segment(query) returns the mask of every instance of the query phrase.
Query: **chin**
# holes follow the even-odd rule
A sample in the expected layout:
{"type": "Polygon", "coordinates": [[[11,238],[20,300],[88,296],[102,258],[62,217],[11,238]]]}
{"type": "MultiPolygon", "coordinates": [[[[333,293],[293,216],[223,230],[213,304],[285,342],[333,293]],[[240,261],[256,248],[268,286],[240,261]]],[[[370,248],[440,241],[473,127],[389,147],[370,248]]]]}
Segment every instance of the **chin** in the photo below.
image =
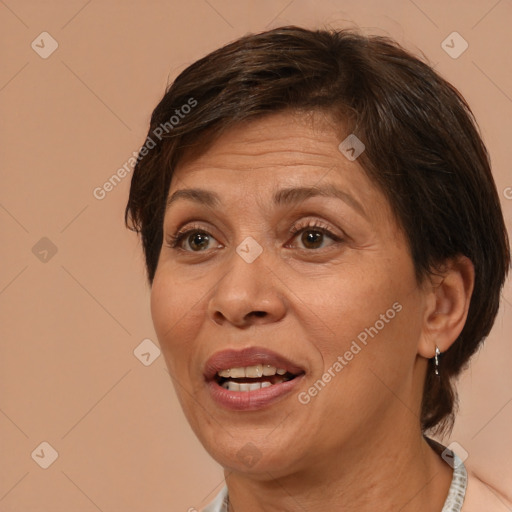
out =
{"type": "Polygon", "coordinates": [[[207,440],[200,434],[199,438],[210,456],[224,468],[228,470],[243,473],[264,480],[272,476],[284,475],[290,473],[300,454],[296,450],[296,442],[284,440],[277,437],[267,436],[270,431],[266,430],[267,434],[258,434],[258,430],[254,429],[252,434],[246,431],[239,431],[238,438],[236,432],[232,433],[220,428],[209,431],[207,440]]]}

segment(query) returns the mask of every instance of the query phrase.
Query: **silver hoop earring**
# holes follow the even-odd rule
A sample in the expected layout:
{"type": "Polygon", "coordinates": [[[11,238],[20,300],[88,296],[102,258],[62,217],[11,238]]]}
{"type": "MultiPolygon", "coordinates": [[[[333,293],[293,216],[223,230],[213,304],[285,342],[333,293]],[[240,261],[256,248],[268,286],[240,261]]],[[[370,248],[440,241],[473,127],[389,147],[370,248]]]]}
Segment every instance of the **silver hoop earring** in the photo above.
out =
{"type": "Polygon", "coordinates": [[[436,345],[435,353],[435,357],[434,355],[435,361],[435,373],[438,377],[439,375],[439,361],[438,357],[441,353],[438,347],[436,345]]]}

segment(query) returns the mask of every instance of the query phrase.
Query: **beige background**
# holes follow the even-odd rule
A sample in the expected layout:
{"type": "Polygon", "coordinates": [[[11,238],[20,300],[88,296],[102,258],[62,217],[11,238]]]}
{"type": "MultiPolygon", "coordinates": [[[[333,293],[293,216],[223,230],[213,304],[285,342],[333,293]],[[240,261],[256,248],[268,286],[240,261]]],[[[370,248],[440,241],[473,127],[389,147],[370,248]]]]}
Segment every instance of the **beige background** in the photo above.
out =
{"type": "MultiPolygon", "coordinates": [[[[1,65],[0,70],[1,144],[0,226],[2,243],[0,249],[0,512],[184,511],[207,504],[223,483],[221,469],[212,461],[191,432],[180,409],[161,355],[146,367],[133,353],[144,339],[156,340],[149,311],[149,290],[145,282],[142,253],[136,236],[122,226],[131,173],[101,201],[92,194],[143,144],[151,112],[168,82],[189,64],[211,50],[246,33],[285,24],[347,26],[361,26],[365,31],[393,36],[410,49],[419,49],[466,96],[479,121],[490,152],[508,226],[512,227],[511,135],[512,131],[512,74],[510,66],[512,6],[511,0],[452,1],[398,0],[377,1],[243,0],[145,1],[83,0],[64,1],[0,0],[1,65]],[[455,30],[470,44],[467,50],[455,60],[440,45],[455,30]],[[38,54],[51,48],[48,36],[38,36],[46,31],[58,42],[58,49],[45,59],[38,54]],[[59,456],[46,470],[39,466],[51,461],[51,448],[40,443],[47,441],[59,456]]],[[[457,441],[469,455],[468,460],[495,485],[512,488],[512,371],[512,286],[507,285],[499,317],[485,347],[460,381],[461,411],[451,441],[457,441]]]]}

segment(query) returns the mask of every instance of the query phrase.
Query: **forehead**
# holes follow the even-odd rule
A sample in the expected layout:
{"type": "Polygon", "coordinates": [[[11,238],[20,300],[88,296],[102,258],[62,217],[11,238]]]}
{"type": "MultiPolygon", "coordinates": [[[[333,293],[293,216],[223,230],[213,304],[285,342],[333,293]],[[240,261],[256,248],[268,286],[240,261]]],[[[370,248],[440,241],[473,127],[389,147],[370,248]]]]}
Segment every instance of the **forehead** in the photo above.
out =
{"type": "Polygon", "coordinates": [[[280,190],[292,187],[337,189],[362,205],[367,212],[373,211],[380,216],[390,213],[390,208],[381,191],[373,184],[357,161],[349,161],[337,147],[348,136],[345,129],[320,113],[300,114],[287,112],[264,117],[238,124],[226,131],[210,146],[196,158],[185,156],[174,171],[169,192],[169,198],[179,190],[199,187],[210,190],[227,202],[233,204],[240,200],[241,196],[251,196],[274,201],[280,190]]]}
{"type": "Polygon", "coordinates": [[[319,112],[304,114],[293,112],[280,113],[241,122],[228,129],[198,157],[184,155],[177,169],[186,168],[187,174],[204,168],[205,163],[211,166],[220,163],[220,167],[225,167],[229,158],[229,166],[240,170],[258,168],[255,166],[268,167],[274,164],[279,167],[296,164],[313,165],[333,164],[333,157],[337,160],[341,155],[337,148],[343,137],[343,127],[337,126],[324,115],[319,112]]]}

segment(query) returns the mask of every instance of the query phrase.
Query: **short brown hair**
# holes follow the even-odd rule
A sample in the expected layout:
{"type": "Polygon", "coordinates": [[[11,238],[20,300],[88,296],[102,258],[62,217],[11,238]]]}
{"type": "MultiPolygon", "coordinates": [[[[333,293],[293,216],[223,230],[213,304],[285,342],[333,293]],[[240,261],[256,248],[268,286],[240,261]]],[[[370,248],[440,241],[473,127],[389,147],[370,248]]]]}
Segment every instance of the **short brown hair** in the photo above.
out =
{"type": "Polygon", "coordinates": [[[311,30],[289,26],[243,37],[207,55],[185,69],[168,88],[152,114],[148,137],[156,145],[138,158],[133,173],[124,222],[129,228],[141,234],[149,283],[153,282],[162,243],[165,206],[174,168],[188,149],[205,145],[224,130],[244,120],[291,109],[302,111],[322,111],[337,119],[365,144],[366,150],[357,160],[387,198],[398,222],[406,235],[419,282],[436,270],[448,259],[465,254],[475,267],[475,284],[466,323],[459,337],[441,357],[440,379],[431,371],[427,372],[420,420],[422,429],[441,432],[452,428],[457,400],[453,381],[491,329],[499,308],[500,293],[510,265],[510,250],[498,194],[491,172],[489,158],[470,108],[460,93],[429,66],[389,38],[363,35],[353,30],[311,30]],[[168,121],[185,104],[196,105],[175,124],[168,121]]]}

